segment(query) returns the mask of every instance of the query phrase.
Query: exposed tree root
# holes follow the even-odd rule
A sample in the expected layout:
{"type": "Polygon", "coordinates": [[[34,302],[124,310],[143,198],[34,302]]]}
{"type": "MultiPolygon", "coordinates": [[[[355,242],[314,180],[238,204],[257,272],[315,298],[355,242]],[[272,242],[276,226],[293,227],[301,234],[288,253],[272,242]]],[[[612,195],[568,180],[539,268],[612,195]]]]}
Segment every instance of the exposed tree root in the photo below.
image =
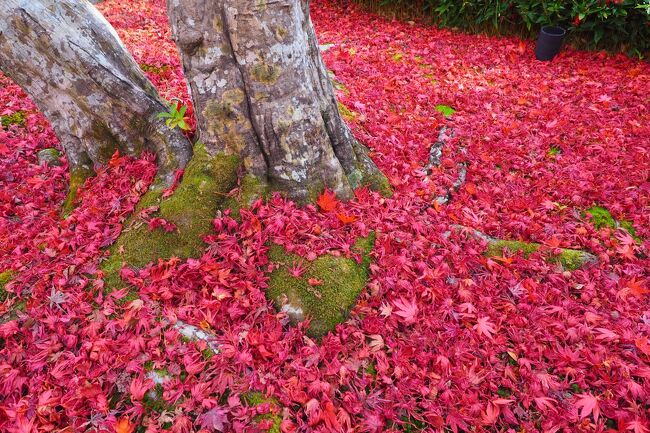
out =
{"type": "MultiPolygon", "coordinates": [[[[495,257],[502,256],[506,250],[512,253],[522,252],[525,258],[536,252],[544,246],[538,243],[499,239],[487,235],[477,230],[463,226],[455,225],[452,228],[487,242],[488,246],[485,255],[489,257],[495,257]]],[[[572,271],[586,265],[596,263],[598,260],[596,256],[588,252],[580,250],[560,248],[558,255],[548,255],[548,261],[559,264],[566,270],[572,271]]]]}

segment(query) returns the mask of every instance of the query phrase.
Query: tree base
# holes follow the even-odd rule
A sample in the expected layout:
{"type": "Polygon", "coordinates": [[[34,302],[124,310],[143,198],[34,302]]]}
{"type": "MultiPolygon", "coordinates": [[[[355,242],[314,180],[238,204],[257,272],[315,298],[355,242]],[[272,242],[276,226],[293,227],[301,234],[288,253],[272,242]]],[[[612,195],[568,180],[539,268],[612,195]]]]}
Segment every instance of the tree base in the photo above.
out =
{"type": "Polygon", "coordinates": [[[175,257],[183,259],[199,256],[204,249],[203,237],[213,230],[212,222],[218,210],[222,207],[227,195],[235,186],[240,162],[238,157],[220,154],[213,156],[209,155],[201,143],[194,145],[194,155],[187,167],[180,183],[169,198],[163,198],[164,186],[158,183],[154,184],[141,200],[122,233],[110,249],[110,256],[102,265],[107,289],[112,290],[123,285],[119,273],[123,267],[140,268],[159,259],[165,260],[175,257]],[[170,225],[171,232],[161,228],[150,228],[143,216],[160,218],[170,225]]]}

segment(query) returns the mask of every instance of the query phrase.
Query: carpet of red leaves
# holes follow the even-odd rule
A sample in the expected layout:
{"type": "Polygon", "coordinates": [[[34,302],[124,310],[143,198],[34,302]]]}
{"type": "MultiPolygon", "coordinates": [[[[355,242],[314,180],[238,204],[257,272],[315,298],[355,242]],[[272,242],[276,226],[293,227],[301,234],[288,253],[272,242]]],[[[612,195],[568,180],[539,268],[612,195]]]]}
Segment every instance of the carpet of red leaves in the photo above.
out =
{"type": "MultiPolygon", "coordinates": [[[[45,119],[19,88],[0,76],[0,114],[27,111],[27,124],[0,129],[0,269],[16,272],[6,289],[16,295],[0,305],[0,315],[26,301],[25,311],[0,326],[0,430],[4,432],[85,431],[128,432],[142,422],[148,431],[263,431],[271,425],[257,416],[269,410],[283,418],[281,431],[417,431],[425,425],[428,431],[559,432],[649,432],[650,362],[649,241],[636,242],[623,230],[595,229],[583,211],[595,203],[606,207],[619,219],[631,220],[640,239],[650,239],[650,65],[624,57],[567,49],[550,64],[533,60],[533,42],[462,34],[381,19],[350,7],[317,1],[312,14],[321,42],[336,44],[323,55],[345,88],[337,96],[356,114],[351,126],[396,187],[391,199],[360,190],[355,201],[341,205],[347,221],[311,206],[300,209],[277,197],[265,204],[258,203],[238,224],[226,214],[215,216],[216,234],[206,237],[206,251],[199,259],[163,261],[126,277],[139,289],[141,300],[120,304],[124,291],[104,295],[97,265],[155,173],[152,161],[116,159],[86,184],[77,209],[64,221],[58,215],[67,185],[67,167],[38,166],[36,151],[59,144],[45,119]],[[328,252],[347,255],[355,238],[372,230],[378,233],[371,279],[349,320],[319,342],[306,338],[302,328],[291,328],[264,298],[267,240],[309,257],[328,252]],[[541,242],[549,247],[587,248],[599,257],[598,265],[567,273],[537,255],[501,260],[485,259],[483,242],[449,229],[453,223],[469,226],[493,236],[541,242]],[[205,361],[205,342],[186,343],[170,324],[179,319],[214,333],[222,353],[205,361]],[[154,385],[143,370],[146,363],[171,375],[164,387],[165,410],[149,411],[142,398],[154,385]],[[423,166],[442,125],[452,126],[457,134],[444,149],[443,168],[428,176],[423,166]],[[432,206],[432,199],[456,179],[458,162],[468,162],[467,183],[447,206],[432,206]],[[280,403],[252,408],[242,405],[238,395],[249,389],[264,391],[280,403]],[[440,103],[458,110],[449,121],[434,109],[440,103]]],[[[175,49],[170,41],[163,0],[109,1],[100,6],[139,63],[166,67],[147,74],[166,97],[188,98],[175,49]]]]}

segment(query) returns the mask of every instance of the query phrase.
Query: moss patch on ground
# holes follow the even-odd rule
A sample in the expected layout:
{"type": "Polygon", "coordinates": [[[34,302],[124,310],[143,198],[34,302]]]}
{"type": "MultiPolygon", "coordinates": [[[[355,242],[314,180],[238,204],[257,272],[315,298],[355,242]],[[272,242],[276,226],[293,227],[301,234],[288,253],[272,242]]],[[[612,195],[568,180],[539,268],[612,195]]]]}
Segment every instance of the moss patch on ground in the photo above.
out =
{"type": "Polygon", "coordinates": [[[102,265],[108,291],[118,287],[122,284],[118,273],[124,265],[134,268],[141,268],[153,261],[161,259],[198,257],[204,248],[203,237],[213,230],[212,221],[227,195],[235,185],[240,161],[238,157],[223,154],[209,155],[202,144],[198,143],[195,147],[193,158],[187,166],[183,178],[172,195],[168,198],[162,199],[163,187],[155,186],[143,196],[136,211],[115,243],[110,249],[110,257],[102,265]],[[139,218],[140,210],[158,206],[159,210],[150,216],[162,218],[175,226],[175,230],[169,233],[160,227],[150,231],[149,226],[139,218]]]}
{"type": "Polygon", "coordinates": [[[37,154],[39,164],[45,163],[46,165],[53,166],[62,166],[60,159],[62,155],[60,151],[54,148],[46,148],[41,150],[37,154]]]}
{"type": "MultiPolygon", "coordinates": [[[[488,241],[488,248],[485,254],[489,257],[493,257],[502,256],[505,250],[515,253],[522,252],[526,258],[540,249],[543,245],[536,243],[519,241],[490,239],[488,241]]],[[[575,270],[588,263],[594,262],[595,258],[593,255],[581,250],[562,249],[558,255],[548,257],[548,261],[561,264],[564,269],[569,270],[575,270]]]]}
{"type": "Polygon", "coordinates": [[[12,125],[16,125],[23,126],[26,121],[26,111],[17,111],[10,114],[0,116],[0,123],[3,128],[7,128],[12,125]]]}
{"type": "Polygon", "coordinates": [[[599,206],[593,206],[586,211],[589,216],[595,228],[599,230],[604,227],[608,227],[614,230],[618,228],[621,228],[627,231],[635,240],[640,241],[636,234],[635,230],[631,221],[623,220],[617,221],[606,208],[599,206]]]}
{"type": "Polygon", "coordinates": [[[307,334],[313,337],[320,337],[335,329],[336,325],[346,320],[347,316],[367,282],[369,276],[370,254],[374,245],[375,237],[374,233],[367,237],[358,239],[353,248],[363,256],[362,263],[357,263],[354,259],[324,255],[311,262],[296,255],[286,252],[281,246],[273,245],[269,251],[269,261],[279,266],[270,275],[269,286],[266,292],[267,297],[273,302],[278,310],[287,312],[294,322],[311,317],[311,322],[307,334]],[[304,273],[298,278],[289,273],[289,269],[298,265],[305,267],[304,273]]]}
{"type": "MultiPolygon", "coordinates": [[[[255,407],[267,403],[278,408],[281,406],[278,399],[266,397],[263,393],[255,391],[242,394],[240,398],[243,405],[250,407],[255,407]]],[[[271,433],[280,433],[281,431],[280,426],[283,418],[276,412],[275,414],[273,410],[270,412],[256,416],[254,421],[259,422],[266,420],[270,420],[272,423],[271,428],[266,432],[271,433]]]]}
{"type": "Polygon", "coordinates": [[[8,297],[8,293],[5,288],[6,284],[10,282],[13,277],[14,273],[12,270],[6,270],[2,272],[0,272],[0,302],[4,302],[7,298],[8,297]]]}

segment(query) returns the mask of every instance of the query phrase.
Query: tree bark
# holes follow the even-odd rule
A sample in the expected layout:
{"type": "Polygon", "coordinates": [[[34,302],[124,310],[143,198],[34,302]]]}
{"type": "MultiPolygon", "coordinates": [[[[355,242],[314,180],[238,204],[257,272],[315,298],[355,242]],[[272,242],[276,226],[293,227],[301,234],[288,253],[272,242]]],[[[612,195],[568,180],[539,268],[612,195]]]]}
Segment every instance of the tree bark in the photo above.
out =
{"type": "Polygon", "coordinates": [[[333,89],[323,62],[309,14],[309,2],[303,0],[166,0],[173,34],[182,58],[185,74],[190,86],[201,140],[210,153],[236,154],[242,158],[246,173],[270,189],[286,192],[289,197],[299,202],[311,201],[326,187],[336,192],[340,198],[351,198],[353,188],[363,185],[388,190],[386,179],[368,156],[367,149],[355,140],[339,113],[333,89]]]}
{"type": "Polygon", "coordinates": [[[91,173],[94,165],[106,163],[117,149],[122,154],[137,155],[143,150],[152,151],[157,155],[161,178],[165,181],[171,181],[175,170],[184,166],[191,157],[192,146],[179,130],[170,130],[156,114],[169,109],[121,42],[116,32],[98,11],[87,0],[4,0],[0,9],[0,69],[25,90],[50,122],[66,153],[72,172],[91,173]]]}

